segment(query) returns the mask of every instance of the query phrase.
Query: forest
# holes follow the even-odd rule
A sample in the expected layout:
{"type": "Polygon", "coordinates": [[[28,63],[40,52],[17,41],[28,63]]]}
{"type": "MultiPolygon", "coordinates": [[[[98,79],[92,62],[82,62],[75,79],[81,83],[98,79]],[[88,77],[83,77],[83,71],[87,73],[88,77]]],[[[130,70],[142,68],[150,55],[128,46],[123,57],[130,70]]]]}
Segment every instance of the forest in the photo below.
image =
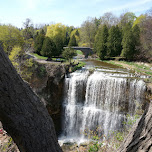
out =
{"type": "MultiPolygon", "coordinates": [[[[27,18],[23,24],[24,28],[20,29],[11,25],[0,25],[0,43],[5,51],[9,56],[12,61],[16,67],[20,67],[17,65],[20,64],[21,59],[26,52],[33,52],[46,57],[61,56],[63,51],[63,47],[68,46],[74,46],[89,47],[93,48],[94,53],[102,60],[115,57],[119,57],[126,60],[133,61],[140,61],[151,62],[152,60],[152,8],[145,13],[137,17],[133,12],[127,12],[120,15],[120,17],[116,17],[115,15],[110,12],[105,13],[104,15],[99,18],[88,17],[82,24],[81,27],[67,26],[60,23],[53,24],[47,25],[42,24],[36,25],[33,24],[31,19],[27,18]]],[[[30,66],[30,61],[25,64],[30,66]]]]}

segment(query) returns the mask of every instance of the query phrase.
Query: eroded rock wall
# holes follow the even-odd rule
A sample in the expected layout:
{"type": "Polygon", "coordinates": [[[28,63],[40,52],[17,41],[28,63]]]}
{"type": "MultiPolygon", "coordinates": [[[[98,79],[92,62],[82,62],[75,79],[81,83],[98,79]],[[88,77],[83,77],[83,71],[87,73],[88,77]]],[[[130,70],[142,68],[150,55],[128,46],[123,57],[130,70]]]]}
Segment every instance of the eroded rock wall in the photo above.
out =
{"type": "Polygon", "coordinates": [[[64,79],[66,72],[66,66],[63,64],[44,64],[36,63],[38,64],[37,67],[33,73],[33,75],[30,81],[29,80],[30,85],[34,91],[41,99],[41,100],[47,108],[54,122],[56,129],[57,134],[59,134],[61,129],[61,108],[63,93],[64,79]]]}
{"type": "Polygon", "coordinates": [[[152,101],[151,101],[148,108],[145,111],[141,118],[134,126],[122,144],[119,149],[118,152],[152,152],[152,101]]]}

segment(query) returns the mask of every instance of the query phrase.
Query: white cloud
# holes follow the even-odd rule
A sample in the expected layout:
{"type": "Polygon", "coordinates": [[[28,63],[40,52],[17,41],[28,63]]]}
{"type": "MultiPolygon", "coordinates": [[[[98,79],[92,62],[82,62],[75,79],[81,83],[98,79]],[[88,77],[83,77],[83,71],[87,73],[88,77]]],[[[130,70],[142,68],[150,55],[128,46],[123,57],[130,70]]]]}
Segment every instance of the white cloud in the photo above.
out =
{"type": "Polygon", "coordinates": [[[106,9],[103,11],[102,12],[102,13],[109,12],[113,12],[117,11],[115,12],[127,10],[129,9],[129,11],[138,12],[141,10],[142,11],[147,10],[147,7],[143,7],[143,5],[148,3],[151,2],[152,2],[152,0],[139,0],[137,1],[136,1],[124,4],[125,5],[121,5],[117,7],[106,9]]]}

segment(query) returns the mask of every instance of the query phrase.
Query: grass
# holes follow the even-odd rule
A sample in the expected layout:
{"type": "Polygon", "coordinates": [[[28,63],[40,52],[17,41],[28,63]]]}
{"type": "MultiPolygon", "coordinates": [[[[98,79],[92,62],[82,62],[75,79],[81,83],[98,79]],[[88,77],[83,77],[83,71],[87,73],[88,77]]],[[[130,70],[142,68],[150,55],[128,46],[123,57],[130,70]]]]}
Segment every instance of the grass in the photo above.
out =
{"type": "Polygon", "coordinates": [[[33,55],[37,58],[39,59],[46,60],[47,60],[48,57],[41,56],[35,53],[30,53],[33,55]]]}
{"type": "Polygon", "coordinates": [[[151,67],[152,69],[152,64],[149,64],[149,66],[143,63],[138,62],[134,62],[120,61],[115,61],[112,60],[108,61],[104,61],[104,62],[113,64],[124,68],[130,68],[128,69],[132,70],[137,73],[151,77],[149,78],[145,78],[144,81],[150,83],[152,83],[152,72],[151,67]]]}
{"type": "Polygon", "coordinates": [[[73,72],[83,67],[86,63],[85,63],[81,61],[76,60],[78,61],[75,62],[79,63],[79,64],[73,67],[72,66],[71,72],[73,72]]]}
{"type": "Polygon", "coordinates": [[[110,60],[111,61],[102,61],[104,62],[116,65],[116,66],[123,67],[123,65],[116,63],[115,62],[110,60]]]}
{"type": "MultiPolygon", "coordinates": [[[[73,67],[72,67],[71,71],[73,72],[77,70],[78,69],[82,68],[85,64],[84,62],[72,59],[71,62],[72,63],[75,64],[79,63],[79,64],[73,67]]],[[[52,58],[52,61],[57,61],[55,60],[60,59],[60,61],[64,61],[62,62],[66,65],[70,64],[70,62],[68,60],[57,58],[52,58]]],[[[45,60],[47,60],[47,57],[41,56],[35,53],[30,53],[33,55],[38,59],[45,60]]],[[[79,54],[84,54],[79,50],[77,50],[78,55],[79,54]]],[[[60,63],[60,62],[54,62],[50,63],[53,64],[60,63]]]]}
{"type": "Polygon", "coordinates": [[[76,51],[77,55],[83,55],[82,51],[78,50],[76,51]]]}

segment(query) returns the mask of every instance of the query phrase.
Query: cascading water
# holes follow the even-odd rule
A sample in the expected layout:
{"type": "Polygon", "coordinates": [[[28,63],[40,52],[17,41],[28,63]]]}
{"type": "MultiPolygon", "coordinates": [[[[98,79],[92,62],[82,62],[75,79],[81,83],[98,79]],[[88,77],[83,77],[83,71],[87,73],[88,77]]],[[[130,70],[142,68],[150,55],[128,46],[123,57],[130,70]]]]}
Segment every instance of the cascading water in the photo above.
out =
{"type": "Polygon", "coordinates": [[[65,92],[63,113],[64,117],[63,122],[63,132],[62,137],[69,139],[74,139],[78,141],[85,138],[83,133],[85,129],[93,130],[97,127],[102,127],[102,134],[107,136],[110,131],[118,130],[122,128],[123,123],[126,118],[126,114],[133,115],[138,107],[137,108],[136,103],[142,103],[144,95],[145,87],[145,83],[141,80],[137,80],[130,76],[127,78],[128,74],[107,73],[99,71],[95,71],[91,74],[87,71],[77,71],[71,74],[70,74],[69,78],[65,78],[65,92]]]}

